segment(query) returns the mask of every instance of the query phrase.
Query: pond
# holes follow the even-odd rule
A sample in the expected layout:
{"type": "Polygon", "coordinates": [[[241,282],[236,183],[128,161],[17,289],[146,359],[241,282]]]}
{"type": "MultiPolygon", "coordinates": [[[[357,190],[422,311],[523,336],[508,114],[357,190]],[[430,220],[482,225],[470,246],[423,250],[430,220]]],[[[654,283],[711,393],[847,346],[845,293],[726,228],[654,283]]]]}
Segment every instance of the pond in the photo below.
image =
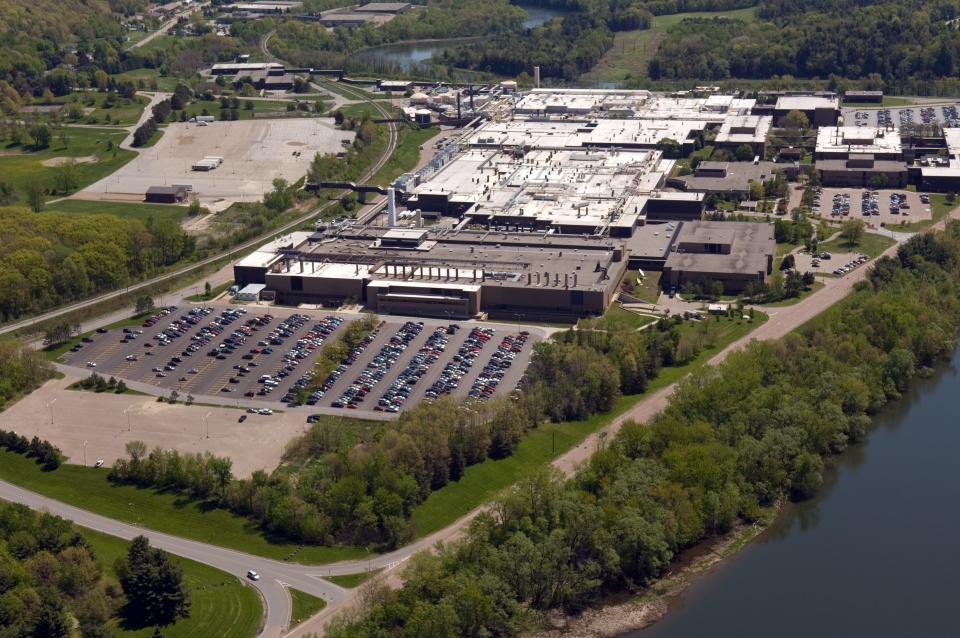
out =
{"type": "MultiPolygon", "coordinates": [[[[465,44],[482,40],[482,37],[458,38],[416,42],[406,42],[384,45],[363,50],[357,53],[358,58],[370,63],[387,67],[393,66],[398,67],[405,73],[413,72],[421,65],[428,61],[435,54],[465,44]]],[[[519,5],[527,11],[528,16],[523,22],[524,28],[532,28],[543,24],[552,18],[566,15],[567,11],[536,6],[529,6],[519,5]]]]}

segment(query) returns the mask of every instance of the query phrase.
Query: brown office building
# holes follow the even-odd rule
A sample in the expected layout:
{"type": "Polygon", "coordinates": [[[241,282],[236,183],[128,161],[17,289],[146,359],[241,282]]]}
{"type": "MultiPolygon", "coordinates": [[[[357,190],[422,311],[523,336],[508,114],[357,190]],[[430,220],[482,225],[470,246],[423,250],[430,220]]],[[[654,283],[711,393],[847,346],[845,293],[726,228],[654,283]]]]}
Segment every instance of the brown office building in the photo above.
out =
{"type": "Polygon", "coordinates": [[[664,285],[678,288],[688,281],[706,286],[715,281],[723,282],[724,294],[735,294],[744,290],[749,282],[763,283],[772,272],[775,243],[772,225],[752,222],[701,222],[683,222],[672,251],[665,263],[662,278],[664,285]]]}

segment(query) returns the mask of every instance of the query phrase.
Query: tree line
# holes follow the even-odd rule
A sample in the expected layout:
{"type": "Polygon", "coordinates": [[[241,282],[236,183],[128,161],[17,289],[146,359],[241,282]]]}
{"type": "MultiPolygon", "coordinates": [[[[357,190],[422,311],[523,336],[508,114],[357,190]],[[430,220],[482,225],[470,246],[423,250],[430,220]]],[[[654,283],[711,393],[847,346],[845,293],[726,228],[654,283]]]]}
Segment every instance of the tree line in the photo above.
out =
{"type": "Polygon", "coordinates": [[[0,430],[0,446],[10,452],[23,455],[29,458],[33,458],[47,471],[55,470],[60,466],[63,460],[63,453],[47,440],[40,440],[36,435],[31,439],[12,431],[0,430]]]}
{"type": "Polygon", "coordinates": [[[173,264],[194,254],[196,242],[173,221],[137,220],[124,219],[111,215],[76,215],[48,212],[39,215],[17,207],[0,209],[0,319],[8,321],[29,313],[38,312],[100,292],[113,289],[173,264]]]}
{"type": "Polygon", "coordinates": [[[876,76],[890,89],[905,83],[954,77],[960,67],[960,31],[946,22],[960,15],[960,5],[950,0],[927,2],[921,0],[861,2],[837,0],[798,3],[774,0],[761,3],[756,21],[748,22],[717,17],[689,19],[672,28],[649,65],[651,79],[679,79],[720,80],[728,78],[748,78],[767,79],[773,76],[793,76],[805,78],[830,77],[856,79],[876,76]]]}
{"type": "Polygon", "coordinates": [[[519,483],[472,522],[465,539],[411,558],[404,572],[405,585],[397,592],[383,586],[372,586],[360,611],[336,619],[325,631],[332,638],[383,636],[515,636],[540,624],[551,609],[575,613],[615,592],[640,592],[668,569],[680,550],[757,518],[784,498],[810,497],[822,485],[824,460],[865,436],[874,414],[909,388],[911,380],[954,352],[960,321],[960,224],[952,221],[944,234],[918,236],[902,245],[895,258],[881,258],[850,297],[797,331],[773,342],[755,342],[715,367],[705,368],[681,382],[668,407],[646,424],[628,422],[568,481],[549,469],[519,483]]]}
{"type": "Polygon", "coordinates": [[[14,400],[38,387],[52,376],[52,367],[37,351],[30,347],[14,341],[0,341],[0,408],[14,400]]]}

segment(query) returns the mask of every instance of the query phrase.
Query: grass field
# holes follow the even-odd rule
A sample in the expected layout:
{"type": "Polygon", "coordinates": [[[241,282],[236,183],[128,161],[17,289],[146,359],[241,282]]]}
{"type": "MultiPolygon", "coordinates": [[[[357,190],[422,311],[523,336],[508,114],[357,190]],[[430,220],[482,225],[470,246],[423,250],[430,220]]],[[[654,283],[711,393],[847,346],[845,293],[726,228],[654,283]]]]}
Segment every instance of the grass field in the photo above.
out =
{"type": "Polygon", "coordinates": [[[370,571],[355,574],[332,576],[325,577],[325,579],[341,587],[348,588],[355,588],[383,570],[378,569],[370,571]]]}
{"type": "Polygon", "coordinates": [[[725,17],[749,22],[755,19],[755,7],[743,9],[717,12],[692,12],[658,16],[654,16],[650,29],[616,32],[613,46],[589,73],[583,75],[580,80],[580,84],[593,85],[600,83],[616,83],[642,79],[648,77],[648,64],[655,54],[660,44],[665,38],[670,28],[687,18],[712,17],[725,17]]]}
{"type": "Polygon", "coordinates": [[[648,325],[657,321],[657,319],[648,315],[644,315],[622,308],[619,303],[613,303],[604,314],[604,318],[619,323],[625,324],[635,329],[648,325]]]}
{"type": "MultiPolygon", "coordinates": [[[[183,569],[184,581],[190,592],[191,610],[189,618],[179,620],[174,624],[162,628],[163,638],[186,638],[194,636],[216,636],[224,638],[251,638],[257,634],[263,612],[259,596],[254,589],[245,585],[236,577],[200,563],[174,556],[173,560],[183,569]]],[[[114,567],[117,559],[126,554],[129,543],[124,540],[84,528],[83,534],[91,544],[108,580],[118,582],[114,567]]],[[[115,623],[111,628],[117,638],[149,638],[154,635],[154,627],[132,629],[115,623]]]]}
{"type": "MultiPolygon", "coordinates": [[[[287,101],[248,100],[253,105],[253,109],[246,109],[247,98],[239,98],[238,113],[240,120],[254,119],[254,113],[281,112],[286,116],[287,101]]],[[[184,109],[189,117],[201,115],[212,115],[219,120],[222,108],[220,100],[214,100],[208,101],[201,100],[188,104],[184,109]]],[[[299,112],[303,116],[315,116],[315,114],[308,112],[299,112]]],[[[179,116],[179,112],[175,115],[179,116]]]]}
{"type": "Polygon", "coordinates": [[[289,592],[292,602],[291,627],[295,627],[311,617],[321,610],[326,606],[326,602],[322,599],[290,587],[289,592]]]}
{"type": "Polygon", "coordinates": [[[0,449],[0,478],[38,493],[111,518],[170,534],[278,560],[292,558],[295,562],[318,564],[369,556],[368,552],[359,548],[301,547],[293,543],[270,539],[257,527],[248,520],[206,503],[171,493],[114,484],[107,480],[107,470],[66,464],[53,472],[43,472],[34,460],[0,449]]]}
{"type": "Polygon", "coordinates": [[[179,222],[187,215],[187,207],[174,205],[117,202],[101,202],[86,200],[66,199],[47,205],[44,211],[80,214],[109,214],[128,219],[135,219],[145,223],[151,216],[156,222],[165,221],[179,222]]]}
{"type": "Polygon", "coordinates": [[[234,283],[232,279],[217,286],[211,288],[210,294],[200,293],[186,297],[185,300],[195,302],[201,302],[208,301],[217,297],[232,286],[234,283]]]}
{"type": "MultiPolygon", "coordinates": [[[[562,454],[579,444],[590,434],[606,426],[616,417],[650,394],[678,380],[687,374],[704,366],[709,358],[766,321],[766,315],[757,311],[753,323],[726,318],[712,326],[711,339],[713,347],[705,348],[687,366],[663,368],[644,393],[621,397],[612,411],[581,421],[546,424],[530,432],[520,443],[512,456],[498,460],[489,459],[479,464],[468,467],[460,480],[449,484],[431,494],[426,501],[416,507],[412,516],[417,536],[421,537],[443,528],[481,504],[495,497],[497,493],[546,465],[562,454]]],[[[681,332],[697,330],[699,323],[686,322],[680,327],[681,332]]]]}
{"type": "Polygon", "coordinates": [[[113,172],[135,157],[135,152],[119,149],[118,145],[127,135],[126,131],[103,129],[65,127],[61,129],[55,129],[49,147],[37,151],[10,143],[1,149],[13,154],[0,156],[0,174],[21,193],[28,182],[39,181],[52,188],[55,169],[43,165],[43,161],[63,157],[95,157],[96,161],[78,164],[77,169],[78,189],[88,185],[113,172]],[[66,147],[61,140],[61,132],[66,137],[66,147]],[[106,149],[112,144],[111,150],[106,149]]]}
{"type": "Polygon", "coordinates": [[[69,103],[75,101],[85,108],[93,108],[92,112],[80,119],[77,123],[94,124],[107,124],[106,117],[110,118],[109,125],[128,126],[134,124],[139,120],[144,108],[149,102],[149,98],[142,96],[136,96],[132,99],[121,98],[116,95],[113,96],[114,102],[113,106],[104,106],[108,95],[104,92],[87,91],[82,93],[78,92],[57,98],[53,101],[64,103],[69,103]],[[90,118],[96,119],[94,123],[90,118]]]}
{"type": "Polygon", "coordinates": [[[772,308],[792,306],[796,304],[823,288],[825,284],[816,280],[809,290],[802,292],[799,296],[774,302],[762,304],[765,307],[772,308]]]}
{"type": "Polygon", "coordinates": [[[389,185],[395,178],[402,174],[413,170],[419,162],[421,152],[420,147],[437,135],[440,131],[438,127],[418,128],[402,125],[399,128],[399,137],[397,146],[394,152],[380,170],[372,176],[369,182],[383,186],[389,185]]]}
{"type": "Polygon", "coordinates": [[[818,250],[822,251],[831,252],[849,253],[854,252],[865,254],[871,257],[876,257],[895,243],[893,239],[889,237],[872,233],[864,233],[859,242],[855,244],[850,244],[844,237],[838,237],[828,242],[819,244],[818,250]]]}
{"type": "Polygon", "coordinates": [[[177,78],[168,76],[161,76],[158,69],[140,68],[113,75],[112,77],[118,81],[131,81],[140,88],[140,81],[143,81],[143,87],[149,91],[154,84],[159,91],[171,92],[175,89],[178,82],[177,78]]]}

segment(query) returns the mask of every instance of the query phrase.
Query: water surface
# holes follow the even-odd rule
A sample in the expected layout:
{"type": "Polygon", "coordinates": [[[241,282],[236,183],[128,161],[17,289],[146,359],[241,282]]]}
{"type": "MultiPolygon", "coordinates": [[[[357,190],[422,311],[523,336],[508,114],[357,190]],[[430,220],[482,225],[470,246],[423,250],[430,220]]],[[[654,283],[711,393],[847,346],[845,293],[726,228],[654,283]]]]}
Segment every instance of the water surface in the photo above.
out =
{"type": "Polygon", "coordinates": [[[648,629],[625,634],[623,638],[806,638],[826,636],[885,638],[960,636],[955,610],[960,599],[960,550],[956,543],[960,536],[960,400],[960,354],[955,353],[950,366],[943,366],[931,380],[917,380],[909,393],[885,409],[867,440],[836,459],[836,468],[826,474],[826,486],[814,500],[788,506],[767,533],[714,571],[697,579],[676,601],[669,615],[648,629]]]}

